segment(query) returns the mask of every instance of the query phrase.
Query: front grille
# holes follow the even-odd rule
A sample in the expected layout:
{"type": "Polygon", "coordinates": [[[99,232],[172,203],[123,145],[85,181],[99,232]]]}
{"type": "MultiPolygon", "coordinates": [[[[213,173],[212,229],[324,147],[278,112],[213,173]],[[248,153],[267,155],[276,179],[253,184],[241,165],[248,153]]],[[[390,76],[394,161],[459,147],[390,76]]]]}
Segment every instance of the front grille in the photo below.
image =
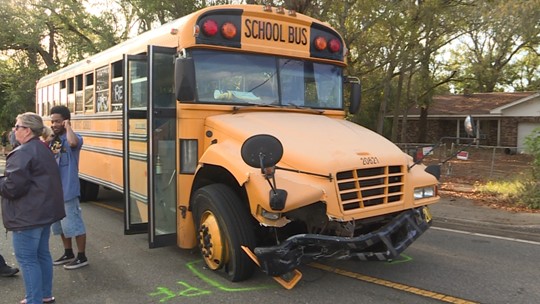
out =
{"type": "Polygon", "coordinates": [[[388,166],[386,167],[379,167],[363,169],[357,169],[349,171],[338,172],[336,176],[337,184],[343,211],[347,211],[362,208],[401,201],[403,194],[404,174],[401,166],[388,166]]]}

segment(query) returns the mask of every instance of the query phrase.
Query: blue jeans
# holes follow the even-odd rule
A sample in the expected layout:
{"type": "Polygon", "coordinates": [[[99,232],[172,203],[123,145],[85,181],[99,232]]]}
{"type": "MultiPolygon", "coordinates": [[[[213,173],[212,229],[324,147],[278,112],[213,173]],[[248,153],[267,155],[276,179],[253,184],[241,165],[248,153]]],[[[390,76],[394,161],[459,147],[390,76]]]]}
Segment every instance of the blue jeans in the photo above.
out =
{"type": "Polygon", "coordinates": [[[53,266],[51,255],[49,249],[50,225],[46,225],[38,228],[18,231],[13,231],[13,243],[15,255],[22,272],[23,276],[26,293],[27,304],[41,304],[43,298],[48,298],[52,297],[53,266]]]}

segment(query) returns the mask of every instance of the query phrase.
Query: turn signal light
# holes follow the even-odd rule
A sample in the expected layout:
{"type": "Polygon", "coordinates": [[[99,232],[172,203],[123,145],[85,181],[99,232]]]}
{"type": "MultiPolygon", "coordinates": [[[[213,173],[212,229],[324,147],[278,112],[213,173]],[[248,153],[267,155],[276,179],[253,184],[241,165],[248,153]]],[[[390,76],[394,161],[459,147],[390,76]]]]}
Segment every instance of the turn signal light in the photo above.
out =
{"type": "Polygon", "coordinates": [[[325,50],[327,46],[327,42],[325,38],[321,36],[315,38],[314,44],[315,48],[319,51],[325,50]]]}
{"type": "Polygon", "coordinates": [[[232,23],[231,22],[227,22],[222,25],[221,32],[224,38],[229,39],[231,39],[235,37],[237,32],[236,26],[232,23]]]}

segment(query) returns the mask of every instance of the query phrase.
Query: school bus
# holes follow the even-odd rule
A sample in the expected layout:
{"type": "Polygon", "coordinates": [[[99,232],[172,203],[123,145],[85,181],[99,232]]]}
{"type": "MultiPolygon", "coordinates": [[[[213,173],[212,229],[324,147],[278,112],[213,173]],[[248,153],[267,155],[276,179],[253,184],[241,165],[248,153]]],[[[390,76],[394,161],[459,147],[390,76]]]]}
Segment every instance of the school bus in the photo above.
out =
{"type": "Polygon", "coordinates": [[[81,195],[83,200],[95,200],[100,186],[123,192],[125,204],[125,234],[148,233],[150,248],[172,244],[188,249],[198,246],[208,268],[223,274],[233,282],[249,279],[257,265],[289,289],[302,277],[297,268],[301,263],[328,258],[370,260],[388,260],[396,257],[431,225],[431,217],[427,206],[438,201],[437,178],[384,137],[345,119],[347,111],[355,114],[359,109],[361,88],[357,78],[344,75],[347,49],[341,36],[326,23],[283,8],[257,5],[226,5],[209,7],[173,21],[43,77],[37,84],[36,111],[46,118],[53,105],[66,105],[72,112],[72,127],[85,138],[80,160],[81,195]],[[351,97],[345,101],[344,91],[351,97]]]}

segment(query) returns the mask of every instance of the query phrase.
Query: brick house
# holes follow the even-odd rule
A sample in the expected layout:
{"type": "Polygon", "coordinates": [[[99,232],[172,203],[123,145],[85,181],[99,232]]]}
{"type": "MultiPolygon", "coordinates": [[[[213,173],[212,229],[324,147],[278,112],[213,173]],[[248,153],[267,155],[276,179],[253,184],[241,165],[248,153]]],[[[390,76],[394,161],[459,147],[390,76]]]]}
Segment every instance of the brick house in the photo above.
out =
{"type": "MultiPolygon", "coordinates": [[[[479,131],[480,145],[490,146],[507,147],[522,151],[524,139],[535,128],[540,126],[540,92],[514,92],[512,93],[479,93],[464,95],[443,95],[435,96],[428,110],[427,142],[435,142],[442,137],[466,137],[463,125],[464,118],[468,115],[472,116],[479,131]]],[[[407,143],[418,142],[418,125],[420,113],[420,108],[411,108],[407,117],[407,143]]],[[[401,130],[401,120],[399,127],[401,130]]]]}

